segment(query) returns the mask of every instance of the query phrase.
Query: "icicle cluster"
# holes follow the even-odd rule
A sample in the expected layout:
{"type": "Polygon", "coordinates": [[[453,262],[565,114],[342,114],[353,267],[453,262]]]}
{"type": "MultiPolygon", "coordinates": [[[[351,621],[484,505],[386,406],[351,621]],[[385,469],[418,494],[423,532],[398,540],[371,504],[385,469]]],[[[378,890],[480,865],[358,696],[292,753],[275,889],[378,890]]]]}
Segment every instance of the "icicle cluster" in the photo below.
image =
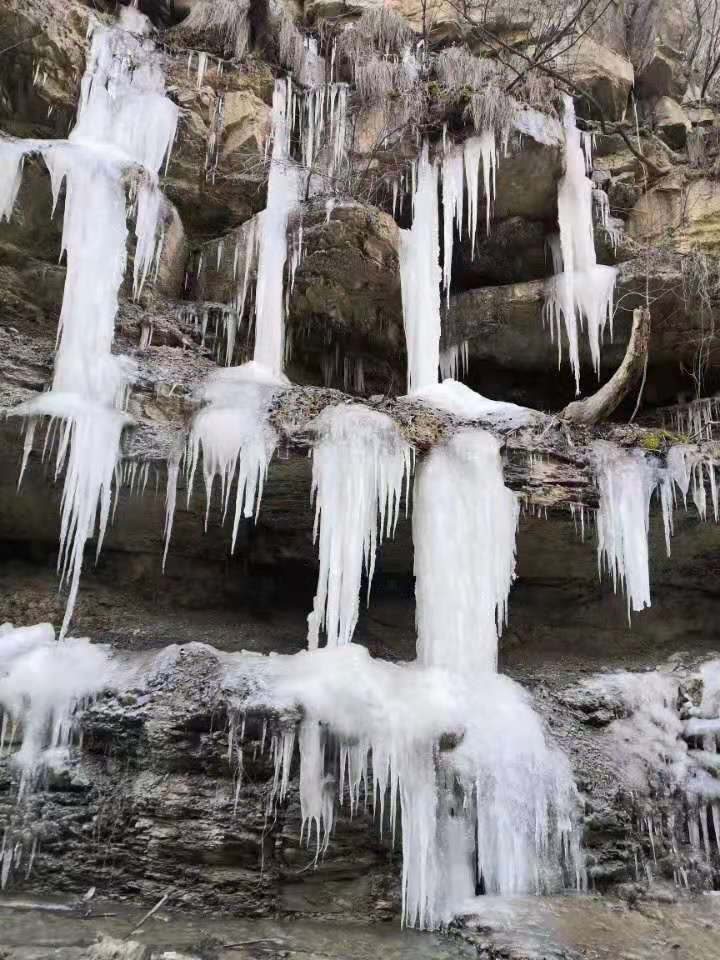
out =
{"type": "MultiPolygon", "coordinates": [[[[19,739],[20,746],[12,753],[12,762],[18,773],[17,810],[16,819],[21,819],[23,803],[47,768],[61,768],[67,763],[69,748],[76,734],[78,713],[84,704],[112,682],[117,673],[106,648],[94,645],[85,639],[69,639],[58,645],[52,625],[46,624],[21,628],[5,622],[0,628],[0,758],[6,749],[12,750],[19,739]]],[[[22,833],[15,830],[12,817],[5,825],[0,846],[0,890],[5,887],[12,871],[17,870],[27,850],[22,833]]]]}
{"type": "MultiPolygon", "coordinates": [[[[479,876],[490,893],[538,892],[581,881],[581,861],[571,826],[576,798],[567,761],[558,751],[548,748],[542,726],[519,685],[493,673],[483,676],[482,696],[477,696],[477,676],[409,664],[399,665],[371,658],[366,649],[350,644],[292,656],[256,657],[252,663],[235,658],[228,665],[228,686],[253,691],[235,705],[239,712],[270,706],[279,712],[301,708],[304,716],[299,733],[301,803],[304,833],[309,844],[314,828],[318,855],[327,846],[336,804],[346,801],[351,810],[372,802],[380,829],[394,836],[399,820],[403,850],[402,907],[404,924],[428,929],[450,920],[462,901],[472,896],[479,876]],[[443,738],[457,742],[454,749],[439,750],[443,738]],[[252,683],[242,682],[249,669],[252,683]],[[564,857],[568,875],[559,866],[564,857]]],[[[274,802],[281,802],[287,792],[296,739],[294,726],[279,736],[271,746],[276,765],[274,802]]]]}
{"type": "MultiPolygon", "coordinates": [[[[205,527],[207,525],[215,480],[219,478],[222,521],[226,518],[232,487],[235,482],[235,495],[231,547],[234,553],[240,519],[257,517],[268,467],[277,443],[277,435],[267,421],[268,409],[274,393],[290,382],[282,375],[278,376],[255,361],[242,366],[220,369],[209,376],[200,396],[206,404],[194,418],[184,455],[188,506],[193,488],[195,473],[201,458],[206,497],[205,527]]],[[[167,486],[164,563],[167,556],[176,505],[176,494],[180,463],[178,456],[169,466],[167,486]]]]}
{"type": "Polygon", "coordinates": [[[316,505],[314,538],[319,541],[319,580],[312,613],[308,617],[308,641],[311,649],[318,647],[320,631],[324,629],[329,647],[340,646],[350,642],[357,622],[362,574],[366,574],[368,603],[374,569],[378,538],[393,536],[398,517],[403,481],[409,484],[410,466],[410,448],[401,436],[396,425],[390,418],[360,405],[329,407],[313,422],[319,438],[313,450],[313,472],[312,489],[316,505]]]}
{"type": "Polygon", "coordinates": [[[680,675],[659,670],[637,673],[623,672],[597,676],[585,682],[582,687],[621,716],[608,727],[607,736],[611,741],[613,753],[618,759],[618,775],[635,800],[646,823],[651,845],[654,850],[656,833],[666,834],[675,857],[676,883],[687,885],[687,875],[678,854],[678,843],[689,843],[697,858],[708,860],[720,853],[720,660],[710,660],[701,666],[697,674],[689,678],[694,686],[698,680],[703,691],[699,705],[690,704],[682,688],[680,675]],[[680,798],[684,809],[681,814],[655,818],[643,812],[647,800],[659,797],[680,798]]]}
{"type": "Polygon", "coordinates": [[[668,453],[664,468],[640,450],[627,450],[599,441],[595,446],[596,471],[600,493],[600,506],[597,517],[599,570],[606,569],[612,577],[615,590],[620,584],[627,596],[629,610],[639,611],[651,605],[649,569],[648,537],[650,504],[653,493],[658,493],[662,512],[667,553],[670,557],[673,516],[678,490],[686,507],[689,492],[702,520],[707,519],[706,479],[710,487],[714,519],[718,522],[720,507],[715,462],[706,458],[694,448],[682,445],[673,446],[668,453]]]}

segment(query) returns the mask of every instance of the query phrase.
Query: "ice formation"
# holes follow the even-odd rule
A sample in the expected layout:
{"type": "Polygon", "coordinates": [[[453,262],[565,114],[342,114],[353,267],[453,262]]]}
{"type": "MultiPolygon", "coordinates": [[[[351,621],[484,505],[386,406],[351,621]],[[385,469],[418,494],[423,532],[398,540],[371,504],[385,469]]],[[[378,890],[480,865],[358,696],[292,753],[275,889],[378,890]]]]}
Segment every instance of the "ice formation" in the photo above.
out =
{"type": "Polygon", "coordinates": [[[466,339],[459,344],[454,344],[445,348],[440,352],[439,363],[440,376],[442,380],[448,379],[461,380],[468,370],[469,366],[469,342],[466,339]]]}
{"type": "Polygon", "coordinates": [[[453,379],[448,379],[411,394],[408,399],[421,402],[451,414],[461,420],[480,420],[499,429],[508,428],[514,429],[540,420],[545,416],[537,411],[508,402],[491,400],[453,379]]]}
{"type": "Polygon", "coordinates": [[[416,481],[413,520],[419,663],[476,674],[496,671],[498,636],[506,617],[507,602],[515,568],[515,536],[519,515],[518,499],[504,485],[498,442],[489,433],[474,429],[458,430],[447,444],[435,448],[423,463],[416,481]]]}
{"type": "Polygon", "coordinates": [[[668,452],[664,466],[641,450],[626,450],[601,441],[594,446],[596,472],[600,495],[600,506],[597,517],[599,569],[608,571],[612,577],[615,590],[620,584],[628,597],[628,611],[639,611],[651,605],[649,574],[648,534],[652,494],[658,495],[662,513],[667,553],[670,557],[674,513],[678,490],[686,506],[689,492],[701,519],[706,520],[708,511],[706,480],[710,487],[713,513],[716,521],[720,515],[720,502],[715,463],[696,448],[680,444],[673,446],[668,452]]]}
{"type": "MultiPolygon", "coordinates": [[[[226,518],[233,482],[235,489],[231,549],[234,553],[240,519],[257,517],[268,467],[277,443],[277,436],[267,419],[268,408],[275,392],[290,383],[284,376],[275,374],[255,361],[240,366],[219,369],[208,377],[199,397],[206,404],[194,417],[184,456],[188,506],[192,493],[196,469],[201,458],[206,498],[205,526],[207,526],[215,481],[219,478],[222,521],[226,518]]],[[[172,532],[179,467],[179,457],[169,467],[166,499],[165,558],[172,532]]]]}
{"type": "Polygon", "coordinates": [[[425,145],[418,160],[417,187],[414,197],[414,214],[412,228],[400,231],[399,255],[403,313],[408,363],[408,391],[416,390],[437,382],[439,363],[441,322],[440,317],[440,294],[441,274],[439,256],[438,175],[437,166],[429,162],[427,145],[425,145]]]}
{"type": "MultiPolygon", "coordinates": [[[[0,756],[14,749],[12,762],[18,776],[16,820],[21,820],[23,802],[47,769],[62,767],[67,761],[69,748],[76,736],[78,711],[112,681],[117,672],[106,648],[94,645],[85,639],[68,639],[62,644],[56,643],[54,630],[49,623],[20,629],[6,622],[0,626],[0,756]]],[[[12,817],[5,824],[0,851],[0,889],[5,887],[12,871],[19,867],[26,848],[12,817]]]]}
{"type": "Polygon", "coordinates": [[[287,226],[290,212],[297,202],[299,186],[297,169],[289,155],[292,102],[292,81],[288,79],[276,81],[273,97],[272,128],[272,152],[266,209],[262,212],[258,248],[256,295],[256,332],[254,360],[280,375],[284,367],[284,343],[283,282],[287,251],[287,226]]]}
{"type": "MultiPolygon", "coordinates": [[[[299,740],[301,800],[306,837],[314,827],[321,851],[332,828],[335,804],[345,799],[351,809],[372,801],[380,826],[393,834],[400,820],[403,852],[403,921],[408,925],[431,928],[452,918],[456,896],[467,897],[480,877],[489,892],[541,891],[580,881],[581,861],[571,826],[576,798],[566,758],[547,745],[543,728],[519,685],[492,672],[483,677],[482,697],[477,695],[477,676],[413,664],[399,665],[371,658],[366,649],[352,644],[289,656],[230,658],[227,669],[227,685],[247,690],[241,679],[250,671],[252,692],[238,700],[236,709],[242,712],[264,706],[282,712],[302,708],[303,718],[299,740]]],[[[281,801],[288,785],[295,740],[294,726],[274,743],[276,800],[281,801]]]]}
{"type": "MultiPolygon", "coordinates": [[[[647,816],[646,823],[652,845],[654,831],[667,833],[671,848],[677,858],[677,841],[688,841],[697,856],[710,859],[714,840],[715,853],[720,853],[720,660],[708,660],[686,678],[675,668],[673,672],[660,669],[641,673],[623,672],[599,675],[584,682],[581,689],[618,714],[607,729],[620,780],[632,794],[641,816],[645,817],[649,799],[659,797],[680,799],[681,809],[663,818],[647,816]],[[702,693],[699,704],[690,703],[685,688],[700,686],[702,693]]],[[[682,881],[682,864],[677,860],[676,881],[682,881]]]]}
{"type": "Polygon", "coordinates": [[[3,168],[12,166],[14,179],[4,193],[2,214],[7,217],[16,194],[22,153],[39,152],[50,172],[54,208],[65,185],[62,251],[67,256],[67,271],[51,391],[15,409],[16,414],[28,417],[23,469],[32,447],[37,417],[45,415],[62,422],[57,434],[56,476],[64,470],[59,566],[70,590],[60,637],[67,632],[77,595],[85,545],[97,528],[99,552],[108,520],[121,432],[128,419],[122,411],[132,370],[128,362],[111,354],[118,297],[126,262],[126,184],[129,179],[134,192],[136,245],[134,285],[138,293],[160,248],[159,240],[162,200],[157,183],[157,173],[168,155],[176,132],[178,110],[165,95],[160,56],[147,36],[150,21],[133,8],[123,7],[118,23],[109,27],[94,25],[87,67],[82,82],[77,124],[67,141],[5,141],[0,144],[3,168]]]}
{"type": "Polygon", "coordinates": [[[464,212],[464,189],[467,188],[467,234],[471,241],[471,255],[474,256],[477,231],[480,188],[480,170],[482,166],[486,216],[486,232],[490,232],[490,222],[495,194],[497,155],[495,136],[492,130],[488,130],[465,141],[462,147],[450,146],[444,152],[442,162],[443,248],[443,265],[442,284],[449,302],[454,236],[455,229],[462,235],[464,212]]]}
{"type": "Polygon", "coordinates": [[[570,363],[575,378],[578,394],[580,380],[579,329],[585,325],[594,368],[599,375],[600,345],[607,325],[612,337],[613,299],[616,275],[616,268],[597,264],[594,245],[592,211],[593,201],[592,183],[586,175],[586,163],[580,133],[576,126],[573,101],[568,95],[565,99],[564,127],[565,131],[565,173],[558,187],[558,215],[562,269],[548,284],[543,315],[558,346],[558,364],[562,358],[562,342],[561,331],[563,327],[567,338],[570,363]]]}
{"type": "Polygon", "coordinates": [[[622,451],[612,446],[598,445],[598,482],[600,490],[600,507],[597,518],[598,540],[598,561],[601,572],[604,567],[611,574],[616,591],[619,584],[625,589],[629,610],[639,611],[651,605],[649,580],[648,535],[650,499],[656,483],[656,473],[641,451],[622,451]]]}
{"type": "Polygon", "coordinates": [[[362,575],[367,577],[368,600],[374,569],[378,538],[393,535],[397,521],[404,481],[409,484],[411,451],[394,422],[386,416],[360,405],[329,407],[313,422],[319,438],[314,447],[312,489],[316,505],[314,537],[319,541],[319,580],[312,613],[308,617],[308,640],[311,649],[318,646],[320,630],[325,630],[327,645],[331,647],[349,644],[357,622],[362,575]]]}

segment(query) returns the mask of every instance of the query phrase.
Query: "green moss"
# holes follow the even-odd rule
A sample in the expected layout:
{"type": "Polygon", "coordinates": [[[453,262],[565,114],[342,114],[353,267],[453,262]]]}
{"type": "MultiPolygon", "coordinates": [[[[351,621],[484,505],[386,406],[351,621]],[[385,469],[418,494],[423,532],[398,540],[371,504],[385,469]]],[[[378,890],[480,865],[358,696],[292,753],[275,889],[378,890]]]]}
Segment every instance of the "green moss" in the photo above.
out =
{"type": "Polygon", "coordinates": [[[654,451],[660,450],[666,445],[670,446],[674,444],[685,443],[689,440],[686,436],[678,434],[662,429],[659,429],[655,431],[649,432],[642,437],[640,441],[640,446],[644,449],[654,451]]]}

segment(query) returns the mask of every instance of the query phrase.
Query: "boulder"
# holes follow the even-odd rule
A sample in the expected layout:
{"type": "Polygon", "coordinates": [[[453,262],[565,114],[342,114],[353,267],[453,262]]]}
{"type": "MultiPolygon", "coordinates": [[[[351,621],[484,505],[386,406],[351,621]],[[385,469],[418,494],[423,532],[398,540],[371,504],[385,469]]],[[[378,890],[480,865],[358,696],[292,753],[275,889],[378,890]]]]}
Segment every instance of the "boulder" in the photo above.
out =
{"type": "Polygon", "coordinates": [[[674,149],[680,150],[686,146],[688,132],[692,126],[687,114],[677,101],[668,96],[662,96],[653,104],[652,115],[655,127],[665,142],[674,149]]]}
{"type": "MultiPolygon", "coordinates": [[[[626,111],[629,93],[634,83],[634,72],[632,64],[628,59],[616,53],[585,35],[571,47],[564,57],[564,67],[578,87],[588,92],[598,104],[606,120],[615,121],[623,119],[626,111]]],[[[597,111],[591,102],[582,106],[593,118],[597,111]]]]}
{"type": "Polygon", "coordinates": [[[677,97],[682,92],[683,78],[681,74],[682,56],[679,52],[668,46],[656,44],[649,59],[638,73],[636,83],[636,95],[641,99],[651,99],[659,97],[677,97]]]}

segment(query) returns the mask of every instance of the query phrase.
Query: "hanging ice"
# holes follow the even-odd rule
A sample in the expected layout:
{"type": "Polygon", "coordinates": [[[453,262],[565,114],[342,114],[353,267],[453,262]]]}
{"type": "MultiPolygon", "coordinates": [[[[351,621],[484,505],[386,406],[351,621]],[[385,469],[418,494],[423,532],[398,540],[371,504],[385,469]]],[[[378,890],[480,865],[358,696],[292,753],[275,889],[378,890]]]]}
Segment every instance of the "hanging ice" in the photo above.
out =
{"type": "Polygon", "coordinates": [[[429,162],[427,143],[418,161],[417,188],[414,198],[414,216],[411,230],[400,230],[399,254],[403,315],[406,340],[408,375],[408,391],[417,390],[438,381],[440,328],[440,294],[441,274],[439,262],[439,228],[437,167],[429,162]]]}
{"type": "Polygon", "coordinates": [[[475,674],[496,670],[498,636],[506,618],[507,601],[515,569],[515,537],[519,514],[518,498],[504,486],[498,443],[488,432],[467,429],[456,432],[448,443],[433,450],[422,465],[416,479],[413,518],[415,557],[417,642],[419,663],[475,674]]]}
{"type": "Polygon", "coordinates": [[[313,493],[316,505],[314,536],[319,542],[319,580],[312,613],[308,616],[308,641],[311,649],[318,646],[320,631],[324,629],[330,648],[350,643],[357,622],[362,575],[364,570],[368,581],[368,598],[373,575],[378,538],[393,536],[398,517],[403,481],[409,481],[410,465],[410,450],[391,418],[360,405],[329,407],[313,422],[319,437],[313,451],[313,493]]]}
{"type": "MultiPolygon", "coordinates": [[[[82,83],[77,125],[67,141],[19,141],[1,144],[2,168],[12,161],[17,171],[17,153],[41,152],[50,173],[54,206],[65,184],[65,207],[62,247],[68,261],[52,390],[13,411],[30,419],[27,429],[23,470],[27,461],[35,431],[35,417],[46,415],[63,421],[57,433],[56,476],[64,469],[59,566],[71,589],[60,636],[67,631],[77,594],[85,544],[98,527],[98,551],[101,546],[108,518],[121,432],[128,418],[121,412],[133,367],[111,353],[118,299],[126,262],[126,182],[129,178],[137,194],[135,288],[138,293],[156,254],[161,203],[156,173],[169,152],[175,134],[178,110],[164,95],[164,76],[155,46],[144,34],[149,33],[149,21],[136,10],[124,7],[118,24],[108,27],[94,24],[88,65],[82,83]]],[[[17,177],[3,199],[7,216],[17,190],[17,177]]]]}
{"type": "Polygon", "coordinates": [[[254,360],[280,375],[284,366],[284,346],[283,281],[287,250],[287,225],[290,212],[298,200],[298,173],[289,156],[290,125],[292,114],[292,85],[290,79],[276,81],[273,97],[272,130],[273,143],[266,209],[261,213],[256,293],[256,332],[254,360]]]}
{"type": "Polygon", "coordinates": [[[596,446],[600,503],[597,520],[598,538],[598,561],[601,574],[604,567],[610,573],[616,590],[619,584],[627,593],[628,610],[639,611],[651,605],[649,579],[648,536],[650,499],[657,480],[656,473],[641,451],[625,451],[608,444],[601,443],[596,446]]]}
{"type": "Polygon", "coordinates": [[[600,344],[607,324],[612,338],[613,300],[616,272],[614,267],[598,265],[594,247],[592,208],[592,182],[586,177],[585,159],[580,134],[576,126],[573,99],[566,95],[564,120],[565,136],[565,173],[558,187],[558,217],[563,270],[549,281],[543,313],[545,322],[549,323],[552,337],[557,339],[559,364],[562,357],[561,326],[565,328],[571,365],[579,394],[580,367],[578,329],[585,324],[594,368],[599,377],[600,344]]]}
{"type": "MultiPolygon", "coordinates": [[[[277,376],[255,361],[241,366],[218,369],[208,379],[199,397],[207,404],[194,417],[185,455],[188,506],[192,493],[195,473],[201,457],[206,497],[205,527],[207,525],[215,480],[219,477],[222,520],[226,518],[233,482],[235,489],[231,550],[234,551],[241,518],[257,518],[268,467],[277,443],[277,435],[266,419],[273,393],[290,383],[283,375],[277,376]]],[[[175,508],[178,465],[177,460],[169,467],[166,500],[165,550],[166,557],[171,534],[175,508]]]]}

